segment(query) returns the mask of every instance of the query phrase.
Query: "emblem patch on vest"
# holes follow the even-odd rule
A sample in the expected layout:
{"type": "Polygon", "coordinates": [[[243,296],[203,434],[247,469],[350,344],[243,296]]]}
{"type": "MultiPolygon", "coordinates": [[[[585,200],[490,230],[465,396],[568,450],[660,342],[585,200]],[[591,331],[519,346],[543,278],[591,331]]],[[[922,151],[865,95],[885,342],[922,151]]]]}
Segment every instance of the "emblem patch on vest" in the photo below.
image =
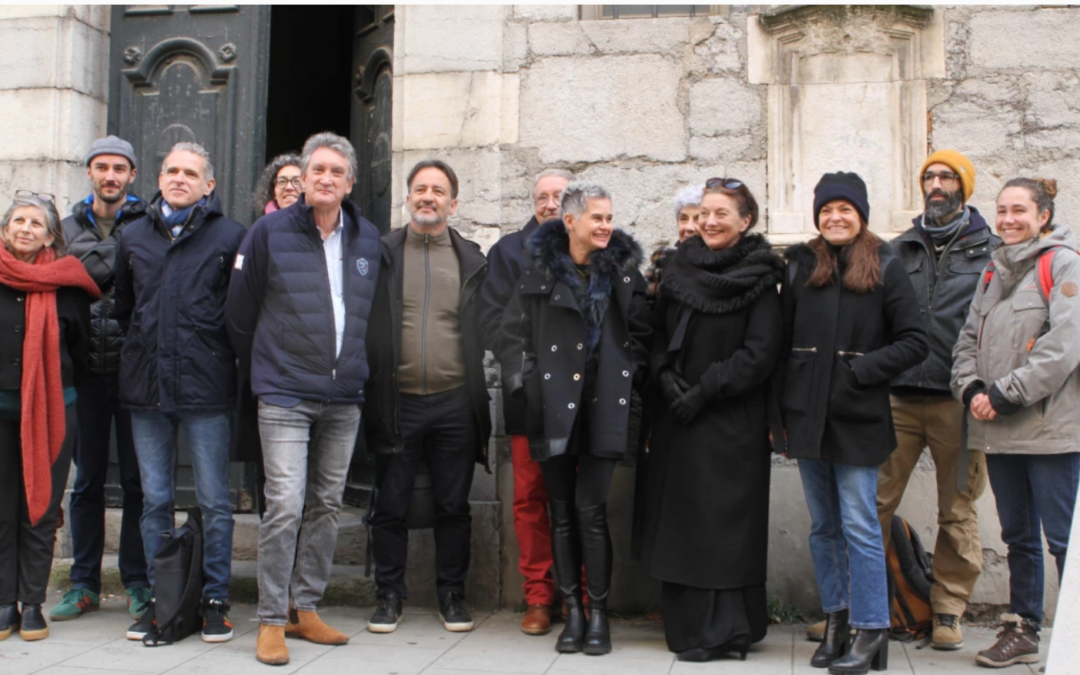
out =
{"type": "Polygon", "coordinates": [[[356,262],[357,269],[359,273],[363,276],[367,276],[369,269],[369,265],[368,261],[364,258],[359,258],[356,262]]]}

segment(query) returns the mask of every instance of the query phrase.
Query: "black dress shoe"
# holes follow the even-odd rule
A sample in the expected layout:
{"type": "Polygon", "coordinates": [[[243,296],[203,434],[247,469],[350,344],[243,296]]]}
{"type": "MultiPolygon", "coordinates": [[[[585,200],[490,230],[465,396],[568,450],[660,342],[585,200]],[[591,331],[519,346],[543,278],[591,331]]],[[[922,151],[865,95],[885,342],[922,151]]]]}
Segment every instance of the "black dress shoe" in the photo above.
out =
{"type": "Polygon", "coordinates": [[[834,661],[843,656],[846,651],[850,639],[849,610],[845,609],[835,612],[831,612],[826,615],[826,625],[823,640],[812,657],[810,665],[816,668],[826,668],[834,661]]]}
{"type": "Polygon", "coordinates": [[[39,604],[27,604],[23,603],[21,611],[20,635],[24,641],[34,641],[43,639],[49,637],[49,628],[45,620],[41,605],[39,604]]]}
{"type": "Polygon", "coordinates": [[[833,662],[829,667],[829,673],[836,675],[865,675],[871,668],[876,671],[886,670],[888,666],[888,633],[886,629],[858,629],[857,634],[847,654],[833,662]]]}
{"type": "Polygon", "coordinates": [[[0,605],[0,640],[8,639],[13,631],[18,631],[20,623],[20,615],[17,605],[14,603],[9,605],[0,605]]]}

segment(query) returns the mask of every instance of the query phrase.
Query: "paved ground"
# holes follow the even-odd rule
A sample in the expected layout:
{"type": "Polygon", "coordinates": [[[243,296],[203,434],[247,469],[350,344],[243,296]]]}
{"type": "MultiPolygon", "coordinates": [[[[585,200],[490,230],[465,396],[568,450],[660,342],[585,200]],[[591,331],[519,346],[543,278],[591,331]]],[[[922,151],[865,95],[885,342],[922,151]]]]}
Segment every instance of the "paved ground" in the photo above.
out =
{"type": "MultiPolygon", "coordinates": [[[[130,622],[121,599],[104,601],[101,610],[71,622],[53,623],[50,639],[28,644],[15,635],[0,644],[0,675],[101,675],[106,672],[233,675],[298,673],[322,675],[440,675],[497,674],[574,675],[685,675],[689,674],[758,675],[782,673],[794,675],[822,675],[823,671],[810,668],[808,663],[815,645],[804,640],[804,626],[773,626],[766,640],[753,647],[745,663],[735,659],[707,664],[678,663],[666,649],[661,626],[648,620],[619,620],[613,626],[614,652],[609,656],[557,655],[553,648],[555,636],[527,637],[518,630],[520,615],[508,610],[473,613],[478,627],[470,634],[454,634],[444,631],[434,610],[407,608],[403,622],[393,635],[373,635],[364,630],[371,608],[329,608],[321,614],[328,623],[352,636],[349,646],[326,647],[289,639],[292,662],[275,669],[258,663],[254,658],[256,627],[254,606],[235,606],[231,614],[237,636],[227,644],[209,645],[194,636],[176,645],[151,649],[122,637],[130,622]]],[[[992,672],[975,666],[972,654],[995,641],[992,629],[968,626],[966,633],[967,648],[951,653],[915,649],[895,642],[891,644],[889,673],[986,673],[992,672]]],[[[1003,672],[1028,674],[1036,671],[1018,665],[1003,672]]],[[[1043,654],[1047,653],[1048,632],[1044,633],[1043,654]]]]}

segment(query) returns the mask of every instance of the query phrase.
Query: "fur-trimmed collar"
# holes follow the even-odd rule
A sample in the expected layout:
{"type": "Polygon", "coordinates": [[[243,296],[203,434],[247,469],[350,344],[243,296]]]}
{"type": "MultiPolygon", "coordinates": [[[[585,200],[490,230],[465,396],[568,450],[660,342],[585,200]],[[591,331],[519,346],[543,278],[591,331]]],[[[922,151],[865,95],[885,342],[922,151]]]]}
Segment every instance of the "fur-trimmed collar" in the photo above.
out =
{"type": "Polygon", "coordinates": [[[558,219],[552,219],[543,223],[530,238],[527,245],[528,256],[538,270],[551,280],[563,282],[572,290],[586,323],[589,362],[597,358],[603,319],[611,302],[614,278],[631,273],[636,274],[643,259],[642,249],[632,236],[619,229],[613,231],[607,247],[592,253],[589,258],[588,269],[588,288],[584,283],[569,252],[569,238],[563,222],[558,219]]]}
{"type": "Polygon", "coordinates": [[[749,234],[741,237],[735,245],[723,250],[711,250],[700,237],[692,237],[680,244],[676,253],[665,269],[665,275],[660,289],[663,295],[699,311],[711,314],[724,314],[739,311],[749,306],[767,290],[781,281],[785,264],[772,250],[771,246],[765,237],[759,234],[749,234]]]}

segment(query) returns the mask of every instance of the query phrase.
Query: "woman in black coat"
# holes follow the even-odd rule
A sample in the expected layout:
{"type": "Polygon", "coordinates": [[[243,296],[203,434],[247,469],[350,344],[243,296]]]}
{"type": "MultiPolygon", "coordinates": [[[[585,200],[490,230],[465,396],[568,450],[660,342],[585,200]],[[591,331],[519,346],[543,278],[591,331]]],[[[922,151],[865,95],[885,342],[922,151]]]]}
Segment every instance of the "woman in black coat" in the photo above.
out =
{"type": "Polygon", "coordinates": [[[788,456],[797,459],[812,523],[809,545],[827,623],[825,638],[810,662],[813,667],[828,667],[831,673],[863,673],[886,665],[889,618],[883,540],[876,509],[878,468],[897,445],[889,401],[889,380],[921,362],[928,353],[928,343],[912,285],[901,261],[868,229],[869,207],[865,184],[855,173],[825,174],[815,189],[814,219],[821,234],[806,245],[796,245],[786,252],[790,262],[782,294],[785,339],[781,404],[785,424],[788,456]],[[849,626],[859,630],[848,650],[849,626]]]}
{"type": "Polygon", "coordinates": [[[554,567],[569,610],[564,629],[556,642],[557,651],[600,655],[612,651],[606,611],[613,561],[606,506],[615,466],[633,440],[629,431],[633,393],[646,374],[651,332],[645,294],[645,282],[638,269],[643,257],[640,248],[630,235],[612,228],[611,197],[599,184],[575,183],[567,187],[562,196],[562,220],[550,220],[541,225],[528,242],[528,264],[503,315],[503,337],[500,358],[506,396],[525,396],[527,433],[532,458],[540,464],[549,497],[554,567]],[[586,569],[590,611],[587,628],[584,621],[581,582],[582,561],[586,569]]]}
{"type": "Polygon", "coordinates": [[[699,222],[700,236],[683,241],[666,268],[655,310],[652,374],[665,400],[659,407],[651,440],[644,512],[643,561],[649,575],[663,582],[663,612],[667,646],[683,661],[707,661],[734,650],[744,658],[750,644],[765,637],[768,616],[765,590],[771,457],[768,435],[769,380],[780,352],[783,326],[778,287],[785,267],[763,235],[746,233],[758,223],[758,205],[747,187],[735,179],[712,179],[706,183],[699,222]]]}

